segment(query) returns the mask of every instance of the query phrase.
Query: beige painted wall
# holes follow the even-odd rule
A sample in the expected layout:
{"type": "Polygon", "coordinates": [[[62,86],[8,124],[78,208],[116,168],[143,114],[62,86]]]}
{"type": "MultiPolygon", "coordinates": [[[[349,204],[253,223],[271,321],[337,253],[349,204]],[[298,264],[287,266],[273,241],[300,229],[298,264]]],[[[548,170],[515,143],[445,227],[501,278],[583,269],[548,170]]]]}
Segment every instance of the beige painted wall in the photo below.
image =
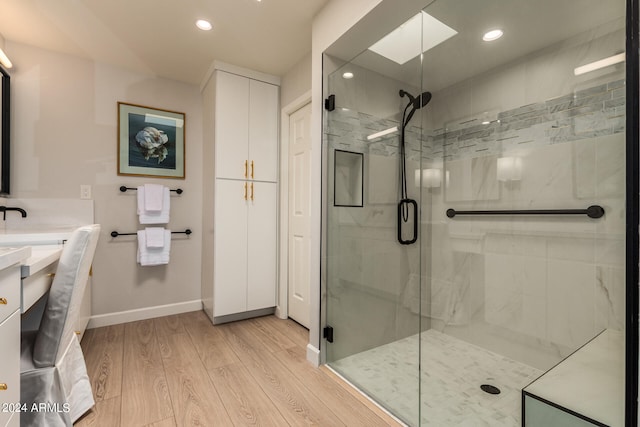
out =
{"type": "Polygon", "coordinates": [[[285,107],[305,93],[311,90],[311,53],[309,53],[296,64],[282,77],[280,100],[281,107],[285,107]]]}
{"type": "Polygon", "coordinates": [[[91,184],[95,208],[95,221],[102,224],[102,233],[94,261],[93,313],[97,315],[200,300],[202,197],[202,100],[197,86],[128,71],[114,67],[7,41],[7,52],[14,64],[12,71],[12,198],[80,198],[80,184],[91,184]],[[117,101],[185,112],[186,180],[117,176],[117,101]],[[195,232],[188,238],[178,234],[172,242],[170,265],[155,267],[138,267],[135,257],[137,245],[134,236],[110,238],[110,231],[133,232],[140,228],[136,214],[135,191],[120,193],[119,185],[134,187],[146,183],[155,183],[185,190],[182,196],[172,196],[170,229],[175,230],[190,228],[195,232]]]}

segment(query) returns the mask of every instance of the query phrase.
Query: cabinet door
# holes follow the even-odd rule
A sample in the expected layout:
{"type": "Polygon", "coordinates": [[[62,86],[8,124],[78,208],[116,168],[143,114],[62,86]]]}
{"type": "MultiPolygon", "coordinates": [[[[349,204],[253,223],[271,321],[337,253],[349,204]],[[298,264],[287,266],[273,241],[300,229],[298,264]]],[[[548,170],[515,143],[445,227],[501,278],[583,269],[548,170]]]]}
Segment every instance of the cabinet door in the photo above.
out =
{"type": "MultiPolygon", "coordinates": [[[[20,311],[16,309],[12,315],[7,318],[4,322],[0,322],[0,342],[2,342],[2,351],[0,351],[0,383],[5,390],[0,390],[0,409],[4,408],[11,411],[15,409],[10,405],[20,403],[20,311]]],[[[6,426],[11,417],[12,412],[0,410],[0,426],[6,426]]],[[[13,423],[19,422],[19,413],[13,413],[13,423]]],[[[15,287],[19,287],[19,279],[14,283],[15,287]]]]}
{"type": "Polygon", "coordinates": [[[276,259],[277,246],[276,187],[277,183],[251,182],[253,194],[250,190],[250,202],[248,212],[248,268],[247,285],[248,289],[247,304],[248,311],[276,306],[276,259]]]}
{"type": "Polygon", "coordinates": [[[0,271],[0,323],[1,323],[21,307],[20,266],[14,266],[0,271]]]}
{"type": "Polygon", "coordinates": [[[223,178],[245,179],[248,157],[248,146],[249,134],[248,130],[249,112],[249,79],[221,71],[216,71],[215,132],[215,176],[223,178]]]}
{"type": "Polygon", "coordinates": [[[249,184],[245,181],[217,179],[215,187],[214,252],[214,317],[222,316],[246,311],[247,301],[247,212],[248,200],[245,200],[245,193],[248,199],[249,184]]]}
{"type": "Polygon", "coordinates": [[[278,86],[254,80],[250,80],[249,138],[249,160],[254,163],[252,169],[250,163],[250,180],[277,182],[278,158],[278,128],[279,106],[279,93],[278,86]]]}

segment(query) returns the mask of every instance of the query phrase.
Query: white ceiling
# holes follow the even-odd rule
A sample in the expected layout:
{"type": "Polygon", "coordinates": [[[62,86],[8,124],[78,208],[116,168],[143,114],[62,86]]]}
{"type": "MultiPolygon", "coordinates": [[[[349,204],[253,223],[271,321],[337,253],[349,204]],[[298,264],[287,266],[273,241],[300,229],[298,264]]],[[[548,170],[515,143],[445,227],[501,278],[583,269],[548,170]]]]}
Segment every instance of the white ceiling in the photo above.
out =
{"type": "MultiPolygon", "coordinates": [[[[423,58],[418,57],[400,65],[367,49],[372,44],[384,36],[415,13],[416,9],[410,10],[401,8],[394,0],[385,0],[326,51],[332,56],[404,82],[414,82],[418,87],[422,72],[429,90],[436,91],[464,80],[581,34],[589,40],[598,36],[604,27],[624,28],[625,4],[624,0],[493,0],[489,1],[469,0],[459,0],[421,1],[430,4],[423,10],[460,33],[426,52],[423,58]],[[493,43],[482,42],[481,37],[486,30],[500,28],[505,31],[504,37],[493,43]],[[382,20],[380,15],[387,16],[391,13],[398,15],[391,22],[382,20]]],[[[583,58],[587,62],[602,58],[583,58]]],[[[611,55],[620,52],[612,50],[611,55]]]]}
{"type": "Polygon", "coordinates": [[[130,69],[199,85],[213,59],[275,75],[282,76],[311,50],[311,29],[313,17],[329,0],[200,0],[0,0],[0,32],[7,41],[13,41],[86,58],[130,69]],[[194,26],[196,19],[210,19],[214,29],[205,33],[194,26]]]}

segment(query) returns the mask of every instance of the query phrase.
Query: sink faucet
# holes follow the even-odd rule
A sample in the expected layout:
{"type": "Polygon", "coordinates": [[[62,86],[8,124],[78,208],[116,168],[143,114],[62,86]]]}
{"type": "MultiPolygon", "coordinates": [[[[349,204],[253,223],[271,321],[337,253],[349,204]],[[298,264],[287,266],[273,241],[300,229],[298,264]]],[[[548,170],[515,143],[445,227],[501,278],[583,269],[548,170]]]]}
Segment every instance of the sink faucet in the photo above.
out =
{"type": "Polygon", "coordinates": [[[16,211],[20,212],[23,218],[27,217],[27,213],[24,209],[15,207],[0,206],[0,210],[3,214],[3,220],[6,220],[6,212],[9,211],[16,211]]]}

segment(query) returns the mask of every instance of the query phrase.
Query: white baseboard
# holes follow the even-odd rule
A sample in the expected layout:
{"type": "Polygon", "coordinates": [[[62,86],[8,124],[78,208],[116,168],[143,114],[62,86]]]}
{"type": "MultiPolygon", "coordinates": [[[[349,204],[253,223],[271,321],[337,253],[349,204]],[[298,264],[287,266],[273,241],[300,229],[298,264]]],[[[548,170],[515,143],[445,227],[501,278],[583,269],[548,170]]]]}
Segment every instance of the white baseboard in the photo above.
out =
{"type": "Polygon", "coordinates": [[[202,310],[203,306],[201,300],[194,300],[185,302],[164,305],[124,311],[112,313],[91,316],[87,328],[89,329],[106,326],[153,318],[176,314],[202,310]]]}
{"type": "Polygon", "coordinates": [[[307,360],[311,363],[316,367],[320,367],[320,350],[310,344],[307,344],[306,350],[307,360]]]}
{"type": "Polygon", "coordinates": [[[281,310],[280,306],[277,306],[275,310],[275,316],[282,320],[286,320],[287,318],[287,317],[286,313],[282,310],[281,310]]]}

